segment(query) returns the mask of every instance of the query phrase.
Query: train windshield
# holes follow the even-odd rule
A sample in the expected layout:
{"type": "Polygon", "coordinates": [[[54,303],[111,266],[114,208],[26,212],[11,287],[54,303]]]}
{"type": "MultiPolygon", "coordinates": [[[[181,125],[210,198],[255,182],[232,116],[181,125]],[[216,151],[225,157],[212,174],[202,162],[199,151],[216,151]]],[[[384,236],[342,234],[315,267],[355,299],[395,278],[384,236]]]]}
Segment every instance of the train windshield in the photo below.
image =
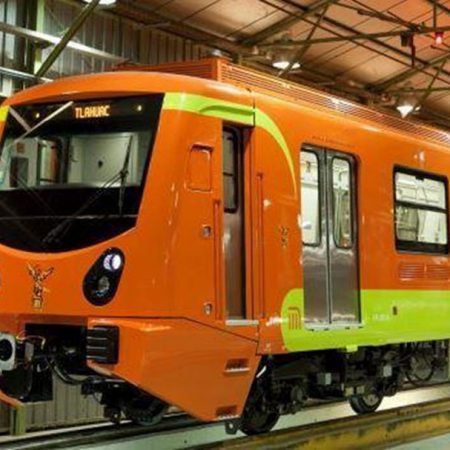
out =
{"type": "Polygon", "coordinates": [[[8,116],[0,152],[0,243],[11,247],[29,251],[61,252],[80,248],[106,240],[126,231],[135,225],[141,200],[147,169],[149,165],[162,102],[162,95],[143,96],[90,101],[71,101],[54,104],[16,106],[9,108],[8,116]]]}

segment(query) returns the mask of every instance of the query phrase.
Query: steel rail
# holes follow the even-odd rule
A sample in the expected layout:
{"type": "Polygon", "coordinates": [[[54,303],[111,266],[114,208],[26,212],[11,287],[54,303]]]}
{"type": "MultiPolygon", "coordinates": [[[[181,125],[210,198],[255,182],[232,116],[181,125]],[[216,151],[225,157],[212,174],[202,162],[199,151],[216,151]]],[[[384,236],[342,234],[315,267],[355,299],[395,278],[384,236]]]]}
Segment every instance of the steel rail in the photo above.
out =
{"type": "Polygon", "coordinates": [[[324,449],[329,448],[334,450],[369,449],[384,448],[407,442],[412,442],[450,432],[450,398],[420,404],[401,407],[366,415],[356,416],[332,420],[312,425],[308,425],[271,432],[265,435],[241,438],[216,444],[211,444],[194,447],[196,449],[260,450],[266,450],[279,448],[300,449],[324,449]]]}
{"type": "Polygon", "coordinates": [[[119,425],[115,425],[111,423],[98,424],[89,426],[74,430],[67,430],[56,434],[52,433],[43,436],[23,437],[6,440],[0,444],[0,450],[31,450],[64,449],[79,446],[86,446],[103,442],[112,442],[120,439],[133,438],[138,438],[144,436],[148,436],[163,432],[168,432],[197,427],[201,424],[202,427],[215,425],[215,423],[210,423],[204,424],[191,417],[181,414],[174,416],[169,416],[163,419],[161,423],[152,427],[141,426],[130,423],[126,423],[119,425]]]}

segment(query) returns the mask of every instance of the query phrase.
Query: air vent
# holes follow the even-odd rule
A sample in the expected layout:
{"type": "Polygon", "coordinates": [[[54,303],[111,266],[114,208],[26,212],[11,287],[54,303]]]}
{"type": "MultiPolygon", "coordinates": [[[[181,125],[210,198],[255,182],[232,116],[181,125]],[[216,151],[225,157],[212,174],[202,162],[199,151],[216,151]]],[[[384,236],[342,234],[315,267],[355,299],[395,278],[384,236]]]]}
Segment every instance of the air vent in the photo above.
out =
{"type": "Polygon", "coordinates": [[[183,75],[207,79],[218,79],[217,69],[217,65],[211,63],[211,60],[207,59],[208,60],[193,61],[189,62],[155,65],[146,65],[132,64],[128,63],[116,65],[113,70],[125,71],[124,70],[128,71],[132,70],[137,71],[160,72],[183,75]]]}
{"type": "Polygon", "coordinates": [[[199,78],[210,79],[234,85],[240,87],[272,95],[275,93],[279,96],[291,101],[296,101],[338,112],[361,119],[408,134],[450,145],[450,134],[442,130],[408,120],[404,120],[393,114],[384,113],[332,95],[295,83],[288,81],[245,67],[236,65],[224,59],[218,58],[209,58],[201,60],[157,65],[122,64],[115,67],[116,70],[125,70],[163,72],[191,76],[199,78]]]}
{"type": "Polygon", "coordinates": [[[426,266],[426,274],[427,278],[431,279],[440,280],[449,280],[450,276],[450,270],[448,266],[446,265],[442,265],[430,264],[426,266]]]}
{"type": "Polygon", "coordinates": [[[399,266],[399,276],[401,280],[406,280],[421,279],[425,278],[425,265],[416,263],[408,263],[402,262],[399,266]]]}

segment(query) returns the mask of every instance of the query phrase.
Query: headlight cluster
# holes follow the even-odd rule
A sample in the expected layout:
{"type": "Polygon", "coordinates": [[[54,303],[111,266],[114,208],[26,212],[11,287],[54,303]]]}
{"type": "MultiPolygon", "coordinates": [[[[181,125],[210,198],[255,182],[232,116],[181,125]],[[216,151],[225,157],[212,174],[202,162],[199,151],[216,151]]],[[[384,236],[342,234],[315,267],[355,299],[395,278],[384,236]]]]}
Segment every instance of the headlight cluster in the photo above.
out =
{"type": "Polygon", "coordinates": [[[123,270],[125,262],[125,258],[123,253],[120,249],[112,248],[105,251],[98,259],[91,268],[85,277],[83,285],[83,291],[86,298],[93,304],[97,306],[103,306],[112,300],[117,290],[123,270]]]}

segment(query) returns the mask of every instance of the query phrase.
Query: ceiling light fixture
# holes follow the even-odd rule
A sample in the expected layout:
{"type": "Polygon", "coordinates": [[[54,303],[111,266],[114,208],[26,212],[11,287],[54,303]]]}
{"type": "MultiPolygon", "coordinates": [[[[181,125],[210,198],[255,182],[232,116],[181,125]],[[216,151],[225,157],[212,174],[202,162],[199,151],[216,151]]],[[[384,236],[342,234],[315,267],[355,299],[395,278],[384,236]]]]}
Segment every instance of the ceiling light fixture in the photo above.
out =
{"type": "Polygon", "coordinates": [[[399,112],[402,118],[405,118],[412,113],[412,112],[417,111],[420,109],[417,98],[412,94],[407,94],[407,95],[400,97],[397,103],[396,108],[399,112]]]}
{"type": "MultiPolygon", "coordinates": [[[[110,6],[115,4],[116,2],[116,0],[100,0],[99,5],[104,6],[110,6]]],[[[86,3],[92,3],[92,0],[82,0],[86,3]]]]}
{"type": "Polygon", "coordinates": [[[286,52],[284,52],[282,53],[275,54],[272,60],[272,66],[280,70],[285,70],[290,67],[290,68],[294,70],[300,68],[301,66],[299,62],[297,61],[292,62],[292,55],[286,52]]]}
{"type": "MultiPolygon", "coordinates": [[[[280,70],[284,70],[288,68],[290,64],[290,61],[285,60],[281,60],[279,61],[275,61],[272,63],[273,67],[274,67],[280,70]]],[[[292,65],[291,69],[297,69],[301,67],[299,62],[294,62],[292,65]]]]}

